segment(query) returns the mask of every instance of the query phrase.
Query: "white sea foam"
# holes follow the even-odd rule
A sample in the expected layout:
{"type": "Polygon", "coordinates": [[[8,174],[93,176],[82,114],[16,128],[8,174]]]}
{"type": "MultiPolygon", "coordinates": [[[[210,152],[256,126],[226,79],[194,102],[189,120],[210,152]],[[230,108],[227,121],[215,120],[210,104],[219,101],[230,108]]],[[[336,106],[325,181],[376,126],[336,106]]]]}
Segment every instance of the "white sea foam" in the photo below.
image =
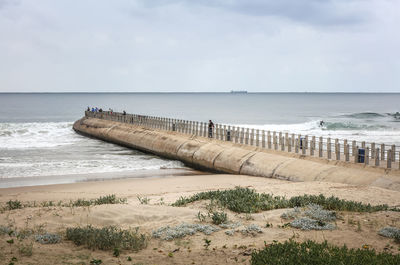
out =
{"type": "Polygon", "coordinates": [[[319,125],[320,120],[313,120],[305,123],[287,124],[274,124],[258,125],[238,124],[232,125],[247,128],[251,128],[268,131],[274,131],[278,132],[299,134],[320,137],[318,136],[361,141],[390,144],[400,145],[400,130],[396,128],[378,124],[370,125],[363,123],[355,123],[354,121],[338,122],[325,122],[325,126],[321,127],[319,125]],[[336,126],[335,129],[329,129],[331,124],[332,125],[336,126]]]}
{"type": "Polygon", "coordinates": [[[183,167],[183,163],[176,161],[172,161],[163,159],[102,141],[81,136],[77,134],[73,131],[71,122],[47,122],[45,123],[0,123],[0,178],[59,175],[131,171],[136,170],[147,170],[165,168],[179,168],[183,167]]]}
{"type": "Polygon", "coordinates": [[[69,145],[74,143],[76,139],[72,137],[73,131],[71,122],[48,122],[44,123],[0,123],[0,149],[18,149],[41,148],[51,148],[64,145],[69,145]]]}

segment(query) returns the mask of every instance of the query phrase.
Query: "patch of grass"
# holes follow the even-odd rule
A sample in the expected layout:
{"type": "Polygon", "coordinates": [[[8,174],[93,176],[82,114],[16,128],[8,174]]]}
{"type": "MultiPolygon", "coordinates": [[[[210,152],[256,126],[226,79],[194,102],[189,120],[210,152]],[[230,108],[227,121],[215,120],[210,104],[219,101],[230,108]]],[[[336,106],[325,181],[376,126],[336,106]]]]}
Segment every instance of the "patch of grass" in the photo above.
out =
{"type": "Polygon", "coordinates": [[[184,206],[195,201],[206,200],[213,200],[217,202],[222,206],[227,208],[232,211],[239,213],[253,213],[275,209],[285,208],[302,207],[311,204],[316,204],[321,205],[324,209],[331,210],[362,212],[372,212],[384,210],[388,210],[388,205],[381,205],[373,206],[369,204],[364,204],[359,202],[343,200],[333,196],[329,197],[325,197],[324,195],[308,195],[296,196],[289,199],[279,196],[274,196],[270,194],[262,193],[258,193],[253,189],[238,187],[234,189],[220,191],[220,190],[215,191],[201,192],[189,197],[181,197],[171,206],[184,206]]]}
{"type": "Polygon", "coordinates": [[[18,249],[19,253],[23,256],[27,256],[28,257],[32,256],[33,252],[33,243],[31,242],[26,244],[21,243],[18,245],[18,249]]]}
{"type": "Polygon", "coordinates": [[[219,225],[227,222],[228,220],[227,215],[226,213],[222,211],[223,212],[216,212],[218,211],[211,213],[212,223],[218,225],[219,225]]]}
{"type": "Polygon", "coordinates": [[[21,209],[23,207],[22,203],[18,200],[10,200],[6,202],[6,207],[8,210],[21,209]]]}
{"type": "Polygon", "coordinates": [[[40,243],[43,244],[56,244],[60,242],[61,241],[61,237],[58,235],[57,234],[45,233],[46,234],[41,234],[35,235],[35,240],[40,243]]]}
{"type": "Polygon", "coordinates": [[[102,250],[111,250],[117,248],[127,250],[139,251],[147,246],[147,237],[143,234],[139,234],[138,229],[130,230],[123,230],[114,226],[109,226],[102,228],[97,228],[90,226],[84,227],[67,228],[66,232],[66,236],[67,240],[71,240],[78,246],[82,245],[88,248],[93,250],[97,249],[102,250]]]}
{"type": "Polygon", "coordinates": [[[138,200],[139,200],[140,204],[146,204],[147,205],[150,201],[150,199],[146,197],[137,196],[138,200]]]}
{"type": "Polygon", "coordinates": [[[289,264],[306,265],[310,264],[319,265],[334,265],[338,264],[355,265],[373,264],[378,265],[391,265],[400,264],[400,255],[394,255],[387,253],[377,253],[373,250],[367,249],[349,249],[344,245],[343,247],[339,247],[328,244],[326,241],[322,243],[317,243],[313,241],[308,241],[301,243],[290,240],[283,243],[274,243],[267,246],[262,250],[252,252],[251,263],[253,265],[276,264],[289,264]]]}
{"type": "Polygon", "coordinates": [[[164,226],[166,227],[161,227],[157,229],[152,232],[152,236],[155,238],[158,238],[169,241],[174,239],[181,238],[182,238],[188,235],[193,235],[198,232],[201,232],[207,235],[211,235],[211,234],[220,230],[220,228],[215,226],[199,224],[193,224],[183,223],[179,225],[174,227],[164,226]]]}
{"type": "Polygon", "coordinates": [[[75,201],[70,202],[70,205],[73,206],[78,206],[76,207],[85,206],[97,205],[108,204],[117,204],[126,203],[127,199],[125,198],[117,198],[115,194],[110,194],[112,195],[100,196],[99,198],[90,200],[80,199],[78,199],[75,201]]]}

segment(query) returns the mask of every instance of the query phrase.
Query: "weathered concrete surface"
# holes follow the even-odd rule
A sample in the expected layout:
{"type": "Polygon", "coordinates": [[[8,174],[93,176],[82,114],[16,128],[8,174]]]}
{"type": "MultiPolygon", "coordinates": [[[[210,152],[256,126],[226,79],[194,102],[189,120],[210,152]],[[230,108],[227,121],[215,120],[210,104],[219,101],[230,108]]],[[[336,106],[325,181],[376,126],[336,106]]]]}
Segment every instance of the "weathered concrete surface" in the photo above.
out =
{"type": "Polygon", "coordinates": [[[357,185],[370,185],[400,191],[400,170],[388,170],[355,164],[313,158],[291,153],[261,149],[254,146],[243,145],[222,141],[172,132],[149,129],[139,126],[93,118],[83,118],[74,123],[73,128],[79,133],[165,157],[182,161],[191,166],[220,172],[249,175],[298,181],[319,181],[336,182],[357,185]]]}

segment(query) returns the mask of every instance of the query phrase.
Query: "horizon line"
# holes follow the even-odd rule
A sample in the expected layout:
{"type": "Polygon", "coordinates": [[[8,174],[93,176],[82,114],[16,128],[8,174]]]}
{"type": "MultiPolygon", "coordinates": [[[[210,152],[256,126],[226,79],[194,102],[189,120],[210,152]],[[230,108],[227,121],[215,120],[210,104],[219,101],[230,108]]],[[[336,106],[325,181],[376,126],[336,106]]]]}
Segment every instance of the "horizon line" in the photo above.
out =
{"type": "Polygon", "coordinates": [[[219,92],[217,91],[210,91],[206,92],[198,91],[180,91],[182,92],[174,91],[169,91],[165,92],[161,91],[149,91],[151,92],[138,91],[134,92],[130,91],[118,91],[114,92],[104,91],[92,91],[94,92],[86,91],[76,91],[54,92],[56,91],[48,92],[35,91],[31,92],[0,92],[0,94],[399,94],[400,92],[358,92],[354,91],[350,92],[349,91],[331,92],[311,92],[305,91],[301,92],[297,91],[290,92],[286,91],[287,92],[269,91],[270,92],[262,91],[247,91],[244,93],[233,93],[230,91],[219,92]]]}

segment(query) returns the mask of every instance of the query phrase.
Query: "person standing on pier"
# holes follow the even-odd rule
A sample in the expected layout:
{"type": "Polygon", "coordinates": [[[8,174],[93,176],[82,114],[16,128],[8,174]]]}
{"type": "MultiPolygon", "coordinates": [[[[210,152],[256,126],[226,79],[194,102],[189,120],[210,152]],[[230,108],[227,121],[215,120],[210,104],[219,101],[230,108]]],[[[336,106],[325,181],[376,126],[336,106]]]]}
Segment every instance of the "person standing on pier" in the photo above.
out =
{"type": "Polygon", "coordinates": [[[213,137],[213,131],[214,125],[212,121],[213,120],[209,120],[208,129],[209,134],[208,137],[211,138],[213,137]]]}

